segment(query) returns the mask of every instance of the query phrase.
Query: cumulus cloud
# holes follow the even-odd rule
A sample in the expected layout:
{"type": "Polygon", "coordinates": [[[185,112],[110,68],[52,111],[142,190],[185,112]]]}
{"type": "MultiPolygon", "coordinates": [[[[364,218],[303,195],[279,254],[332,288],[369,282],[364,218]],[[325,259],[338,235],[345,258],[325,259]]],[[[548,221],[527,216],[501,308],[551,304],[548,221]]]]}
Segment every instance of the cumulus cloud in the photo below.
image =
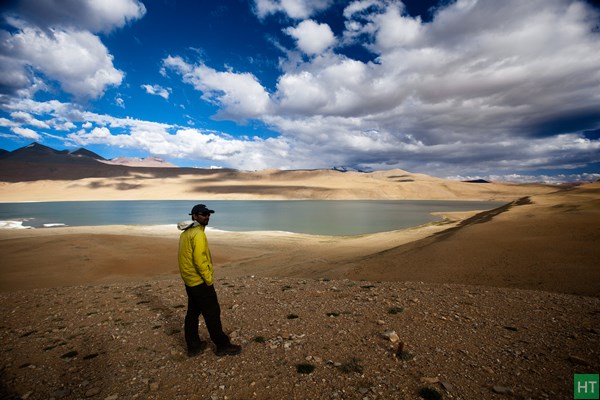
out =
{"type": "Polygon", "coordinates": [[[103,144],[117,147],[143,150],[155,155],[206,161],[235,166],[236,168],[245,169],[267,168],[274,159],[285,160],[290,148],[288,141],[284,138],[261,139],[256,137],[243,139],[235,138],[216,132],[126,118],[122,119],[109,116],[90,113],[85,113],[84,118],[88,120],[80,129],[68,135],[68,139],[73,145],[82,146],[93,144],[103,144]]]}
{"type": "Polygon", "coordinates": [[[41,121],[35,118],[30,114],[26,112],[18,111],[10,114],[11,118],[16,122],[38,128],[46,129],[50,127],[45,121],[41,121]]]}
{"type": "Polygon", "coordinates": [[[11,30],[0,30],[0,93],[9,95],[32,96],[36,91],[48,89],[46,79],[58,82],[62,89],[79,99],[91,99],[100,97],[108,87],[121,85],[124,73],[113,66],[113,58],[99,38],[92,32],[108,32],[144,15],[145,7],[136,0],[115,0],[99,2],[91,0],[81,1],[66,0],[58,6],[53,0],[23,0],[15,3],[4,14],[5,22],[11,26],[11,30]]]}
{"type": "Polygon", "coordinates": [[[244,121],[250,118],[259,118],[267,112],[270,106],[270,100],[269,95],[265,88],[260,84],[255,76],[249,73],[238,73],[231,71],[218,71],[203,64],[189,64],[180,57],[170,56],[163,60],[163,67],[174,71],[182,76],[184,82],[191,84],[194,88],[202,93],[202,98],[220,106],[221,110],[215,117],[219,119],[230,119],[240,121],[244,121]]]}
{"type": "MultiPolygon", "coordinates": [[[[32,67],[49,78],[58,81],[63,90],[74,95],[79,98],[96,98],[102,95],[107,87],[119,85],[123,78],[123,72],[115,69],[112,63],[112,57],[97,36],[85,31],[54,30],[47,32],[37,28],[27,27],[7,38],[1,48],[3,53],[10,56],[12,60],[10,67],[14,69],[13,74],[17,76],[16,82],[22,83],[23,87],[28,86],[32,67]]],[[[4,70],[5,63],[0,69],[4,70]]]]}
{"type": "Polygon", "coordinates": [[[166,100],[168,100],[172,90],[171,88],[163,88],[163,87],[159,85],[154,85],[144,84],[140,86],[148,93],[148,94],[160,96],[166,100]]]}
{"type": "Polygon", "coordinates": [[[340,53],[316,57],[302,64],[295,64],[281,74],[274,95],[276,113],[262,119],[277,129],[322,149],[332,142],[337,143],[340,153],[345,153],[344,163],[375,168],[395,167],[413,168],[437,174],[453,169],[511,169],[518,165],[528,169],[561,166],[568,168],[598,161],[598,140],[586,140],[582,131],[600,128],[600,99],[597,95],[600,85],[600,43],[596,29],[599,15],[585,3],[559,0],[532,2],[508,1],[504,2],[460,0],[438,10],[430,24],[406,15],[401,2],[365,1],[352,2],[346,9],[345,44],[360,40],[376,57],[374,62],[353,60],[340,53]],[[364,132],[378,132],[369,138],[364,132]]]}
{"type": "Polygon", "coordinates": [[[320,24],[312,20],[303,21],[295,27],[288,28],[284,31],[296,40],[298,46],[306,55],[315,55],[321,53],[335,44],[336,39],[329,25],[322,23],[320,24]]]}
{"type": "Polygon", "coordinates": [[[319,12],[328,8],[332,4],[333,0],[254,0],[254,8],[256,13],[259,18],[263,18],[271,14],[282,13],[293,19],[306,19],[319,12]]]}

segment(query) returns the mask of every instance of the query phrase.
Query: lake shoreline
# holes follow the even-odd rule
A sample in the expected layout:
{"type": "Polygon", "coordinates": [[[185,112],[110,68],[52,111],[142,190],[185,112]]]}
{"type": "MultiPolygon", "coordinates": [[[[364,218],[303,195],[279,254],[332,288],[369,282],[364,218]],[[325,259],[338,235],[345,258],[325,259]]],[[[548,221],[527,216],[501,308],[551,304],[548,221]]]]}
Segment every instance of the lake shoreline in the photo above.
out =
{"type": "MultiPolygon", "coordinates": [[[[256,231],[273,231],[290,232],[313,235],[340,236],[353,236],[406,229],[425,224],[439,222],[444,213],[494,209],[506,203],[502,202],[481,201],[401,200],[223,200],[206,201],[198,200],[217,212],[211,216],[210,226],[225,231],[233,232],[256,231]]],[[[188,211],[196,203],[188,200],[167,201],[157,200],[123,201],[109,201],[55,202],[25,203],[0,203],[0,228],[40,228],[66,226],[145,225],[169,225],[188,219],[188,211]]]]}

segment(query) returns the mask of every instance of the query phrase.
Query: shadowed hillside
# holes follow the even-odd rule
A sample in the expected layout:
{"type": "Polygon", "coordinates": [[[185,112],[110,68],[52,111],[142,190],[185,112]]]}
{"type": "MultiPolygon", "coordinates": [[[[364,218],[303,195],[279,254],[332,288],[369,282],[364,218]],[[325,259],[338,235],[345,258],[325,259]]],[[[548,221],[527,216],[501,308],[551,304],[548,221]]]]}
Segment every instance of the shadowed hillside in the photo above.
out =
{"type": "Polygon", "coordinates": [[[464,221],[457,227],[417,241],[359,259],[349,276],[367,280],[418,281],[470,284],[492,282],[496,285],[561,292],[600,297],[600,270],[597,265],[600,258],[600,184],[596,183],[581,187],[519,200],[498,209],[482,213],[464,221]]]}

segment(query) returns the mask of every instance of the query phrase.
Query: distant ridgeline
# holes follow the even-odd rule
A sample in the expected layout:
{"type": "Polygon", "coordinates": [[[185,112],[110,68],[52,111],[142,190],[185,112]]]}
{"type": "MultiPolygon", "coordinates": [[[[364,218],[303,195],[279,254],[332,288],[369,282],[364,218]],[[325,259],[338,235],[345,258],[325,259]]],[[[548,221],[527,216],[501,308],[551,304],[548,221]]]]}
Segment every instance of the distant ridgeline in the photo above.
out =
{"type": "Polygon", "coordinates": [[[11,151],[0,149],[0,181],[9,182],[44,180],[72,180],[93,177],[101,178],[126,175],[138,168],[147,173],[151,173],[158,177],[176,176],[189,170],[199,173],[197,169],[181,168],[155,157],[150,157],[146,159],[130,159],[121,157],[114,160],[109,160],[95,153],[84,148],[73,150],[57,150],[37,143],[33,143],[27,146],[11,151]]]}
{"type": "Polygon", "coordinates": [[[483,179],[476,179],[474,180],[466,180],[461,182],[470,183],[492,183],[488,181],[483,179]]]}

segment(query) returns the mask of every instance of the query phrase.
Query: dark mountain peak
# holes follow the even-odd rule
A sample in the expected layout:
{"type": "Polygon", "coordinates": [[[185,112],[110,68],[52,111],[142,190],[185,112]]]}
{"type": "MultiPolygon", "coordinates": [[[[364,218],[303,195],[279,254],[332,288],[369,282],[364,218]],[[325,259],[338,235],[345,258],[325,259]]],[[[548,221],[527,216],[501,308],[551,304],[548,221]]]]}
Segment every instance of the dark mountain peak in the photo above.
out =
{"type": "Polygon", "coordinates": [[[3,155],[2,160],[31,163],[54,164],[70,164],[74,163],[78,164],[91,162],[95,163],[104,159],[93,152],[82,149],[77,150],[77,154],[72,154],[67,150],[56,150],[50,147],[35,142],[28,145],[3,155]]]}
{"type": "Polygon", "coordinates": [[[464,181],[461,182],[470,183],[477,183],[481,184],[481,183],[485,184],[490,183],[489,181],[482,179],[476,179],[472,180],[468,180],[464,181]]]}
{"type": "Polygon", "coordinates": [[[345,173],[346,172],[358,172],[363,173],[368,172],[367,170],[359,169],[353,167],[341,166],[335,166],[330,169],[332,170],[345,173]]]}
{"type": "Polygon", "coordinates": [[[34,142],[28,145],[17,149],[11,152],[13,155],[20,154],[58,154],[63,153],[49,147],[36,142],[34,142]]]}
{"type": "Polygon", "coordinates": [[[92,158],[98,160],[106,161],[107,160],[103,157],[91,151],[84,148],[80,148],[76,150],[69,153],[72,155],[86,157],[92,158]]]}

